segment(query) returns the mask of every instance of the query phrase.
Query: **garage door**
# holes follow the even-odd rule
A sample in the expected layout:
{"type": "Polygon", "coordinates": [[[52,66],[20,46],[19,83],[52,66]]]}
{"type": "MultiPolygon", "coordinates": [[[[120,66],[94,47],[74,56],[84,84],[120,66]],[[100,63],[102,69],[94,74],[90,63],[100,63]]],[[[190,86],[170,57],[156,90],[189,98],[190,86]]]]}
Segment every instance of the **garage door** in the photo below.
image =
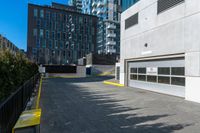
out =
{"type": "Polygon", "coordinates": [[[128,63],[128,84],[130,87],[134,87],[148,90],[166,94],[173,95],[181,97],[185,97],[185,65],[184,58],[175,58],[177,59],[172,59],[144,61],[134,62],[135,61],[129,62],[128,63]]]}

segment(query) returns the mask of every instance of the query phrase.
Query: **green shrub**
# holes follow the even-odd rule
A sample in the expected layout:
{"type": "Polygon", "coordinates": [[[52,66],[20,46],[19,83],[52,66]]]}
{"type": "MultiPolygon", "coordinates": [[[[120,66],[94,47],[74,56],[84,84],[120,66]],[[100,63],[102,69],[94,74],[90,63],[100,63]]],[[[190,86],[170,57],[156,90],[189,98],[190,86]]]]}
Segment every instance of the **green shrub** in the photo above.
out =
{"type": "Polygon", "coordinates": [[[12,54],[9,50],[0,50],[0,101],[8,96],[13,92],[21,85],[27,80],[29,79],[38,72],[38,66],[35,64],[31,62],[21,53],[12,54]]]}

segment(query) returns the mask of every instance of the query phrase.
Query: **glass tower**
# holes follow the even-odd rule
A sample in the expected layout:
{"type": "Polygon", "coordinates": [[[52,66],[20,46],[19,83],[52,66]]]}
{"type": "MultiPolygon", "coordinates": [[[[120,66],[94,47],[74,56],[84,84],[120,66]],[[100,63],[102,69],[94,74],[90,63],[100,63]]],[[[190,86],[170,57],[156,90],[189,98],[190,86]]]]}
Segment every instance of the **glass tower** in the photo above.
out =
{"type": "Polygon", "coordinates": [[[134,4],[140,0],[122,0],[122,10],[124,11],[134,4]]]}
{"type": "Polygon", "coordinates": [[[84,13],[87,13],[89,9],[90,10],[90,14],[97,16],[98,16],[99,19],[97,29],[97,51],[100,55],[101,53],[106,54],[119,54],[120,52],[119,47],[120,49],[120,12],[121,0],[83,0],[82,3],[84,3],[82,8],[84,13]]]}

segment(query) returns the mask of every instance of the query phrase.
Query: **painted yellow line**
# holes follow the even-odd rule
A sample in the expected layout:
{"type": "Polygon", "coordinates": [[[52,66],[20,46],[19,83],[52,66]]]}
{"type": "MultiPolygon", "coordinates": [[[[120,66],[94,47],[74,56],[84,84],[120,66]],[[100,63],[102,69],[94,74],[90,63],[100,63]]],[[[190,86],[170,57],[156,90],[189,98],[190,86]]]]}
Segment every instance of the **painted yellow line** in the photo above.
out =
{"type": "Polygon", "coordinates": [[[112,72],[103,72],[105,73],[97,74],[97,76],[105,76],[112,75],[112,72]]]}
{"type": "Polygon", "coordinates": [[[122,84],[112,82],[106,81],[102,82],[105,84],[112,85],[120,87],[124,87],[124,85],[122,84]]]}
{"type": "Polygon", "coordinates": [[[39,88],[38,95],[36,102],[36,109],[39,109],[39,105],[41,94],[42,85],[43,75],[40,80],[39,88]]]}

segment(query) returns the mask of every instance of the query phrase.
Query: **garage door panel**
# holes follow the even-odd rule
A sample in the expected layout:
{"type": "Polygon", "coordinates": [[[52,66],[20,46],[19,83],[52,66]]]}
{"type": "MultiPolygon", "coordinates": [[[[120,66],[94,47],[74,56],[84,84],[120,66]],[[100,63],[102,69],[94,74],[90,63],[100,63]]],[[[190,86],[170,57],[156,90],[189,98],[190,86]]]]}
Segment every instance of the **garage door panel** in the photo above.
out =
{"type": "Polygon", "coordinates": [[[185,97],[185,87],[179,86],[174,86],[161,84],[151,83],[145,83],[141,81],[131,81],[129,84],[130,87],[138,88],[142,89],[156,92],[161,93],[162,93],[175,96],[184,97],[185,97]]]}
{"type": "Polygon", "coordinates": [[[182,97],[185,97],[185,63],[184,58],[178,59],[169,59],[150,61],[143,61],[137,62],[131,61],[133,62],[128,62],[128,84],[130,87],[134,87],[158,92],[182,97]]]}

